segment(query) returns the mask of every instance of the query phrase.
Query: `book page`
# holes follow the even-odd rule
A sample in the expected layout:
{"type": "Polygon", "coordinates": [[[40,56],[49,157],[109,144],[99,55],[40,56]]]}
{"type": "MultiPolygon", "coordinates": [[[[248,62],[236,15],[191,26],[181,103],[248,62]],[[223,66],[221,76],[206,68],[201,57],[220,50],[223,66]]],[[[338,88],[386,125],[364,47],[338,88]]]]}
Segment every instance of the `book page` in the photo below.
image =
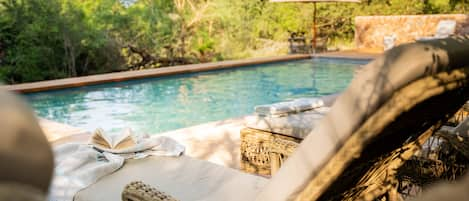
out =
{"type": "MultiPolygon", "coordinates": [[[[124,149],[135,146],[136,144],[133,139],[132,136],[128,136],[122,140],[118,141],[118,143],[117,144],[113,146],[113,149],[117,150],[124,149]]],[[[122,139],[121,137],[120,139],[122,139]]]]}
{"type": "Polygon", "coordinates": [[[92,143],[95,145],[101,146],[102,147],[107,148],[109,149],[113,147],[114,140],[113,140],[112,136],[110,136],[104,133],[105,132],[101,129],[96,129],[92,137],[92,143]]]}
{"type": "MultiPolygon", "coordinates": [[[[113,150],[115,147],[116,149],[118,145],[126,142],[126,144],[132,146],[133,144],[132,135],[132,131],[130,129],[126,129],[125,131],[118,135],[113,136],[112,143],[112,145],[111,143],[113,150]],[[132,144],[129,144],[130,143],[132,144]]],[[[122,147],[122,146],[123,145],[119,146],[122,147]]]]}
{"type": "Polygon", "coordinates": [[[101,129],[97,129],[93,135],[91,141],[91,142],[93,145],[102,147],[107,148],[111,148],[111,141],[108,136],[104,135],[101,129]]]}
{"type": "Polygon", "coordinates": [[[101,150],[106,151],[112,152],[113,149],[115,151],[127,149],[133,147],[135,147],[137,142],[131,130],[129,129],[126,130],[120,134],[110,134],[106,133],[101,129],[97,129],[93,135],[91,139],[91,144],[93,144],[95,148],[97,148],[101,150]]]}

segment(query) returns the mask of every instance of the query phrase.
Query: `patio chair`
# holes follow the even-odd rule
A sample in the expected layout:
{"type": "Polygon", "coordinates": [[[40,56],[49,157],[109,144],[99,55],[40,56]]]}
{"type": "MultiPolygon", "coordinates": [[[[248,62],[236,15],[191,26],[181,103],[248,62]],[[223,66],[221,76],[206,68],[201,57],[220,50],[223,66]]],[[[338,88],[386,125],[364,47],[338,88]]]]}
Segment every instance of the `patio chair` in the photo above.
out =
{"type": "Polygon", "coordinates": [[[453,20],[441,20],[438,24],[434,36],[426,37],[419,37],[415,40],[419,41],[422,41],[440,39],[447,38],[455,33],[457,23],[453,20]]]}
{"type": "Polygon", "coordinates": [[[311,49],[311,53],[316,53],[327,52],[328,48],[327,45],[329,41],[329,38],[325,35],[323,35],[316,38],[316,46],[314,49],[313,45],[314,41],[312,39],[310,42],[311,49]]]}
{"type": "Polygon", "coordinates": [[[353,199],[371,200],[387,195],[391,190],[388,178],[393,178],[392,170],[418,150],[419,145],[435,131],[469,99],[469,60],[466,55],[469,48],[469,36],[399,46],[367,65],[335,102],[330,111],[303,141],[280,169],[270,180],[188,157],[173,158],[167,157],[153,157],[140,160],[130,160],[118,171],[105,177],[77,194],[74,200],[118,200],[124,187],[131,181],[140,180],[179,200],[244,200],[273,201],[296,200],[339,200],[353,194],[353,199]]]}

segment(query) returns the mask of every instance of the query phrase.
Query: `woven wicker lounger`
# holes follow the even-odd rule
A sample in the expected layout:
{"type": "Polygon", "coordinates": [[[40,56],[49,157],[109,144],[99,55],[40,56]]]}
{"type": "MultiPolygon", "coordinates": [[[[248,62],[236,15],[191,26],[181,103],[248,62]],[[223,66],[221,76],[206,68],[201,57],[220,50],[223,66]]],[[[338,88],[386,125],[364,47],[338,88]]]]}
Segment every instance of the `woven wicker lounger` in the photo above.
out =
{"type": "MultiPolygon", "coordinates": [[[[367,65],[353,81],[348,88],[336,101],[330,111],[316,128],[301,143],[285,163],[256,196],[245,200],[272,201],[297,200],[374,200],[384,196],[391,197],[395,183],[395,169],[411,156],[419,149],[421,144],[439,128],[442,122],[446,122],[465,102],[469,97],[469,59],[467,55],[469,48],[469,38],[456,38],[399,46],[387,52],[381,57],[367,65]]],[[[229,200],[238,197],[240,193],[234,189],[233,193],[226,192],[225,197],[218,200],[229,200]]],[[[164,191],[177,199],[181,196],[171,192],[171,189],[160,187],[164,191]]],[[[199,189],[205,188],[192,183],[191,186],[195,186],[199,189]]],[[[223,187],[223,178],[218,185],[223,187]]],[[[211,200],[208,194],[205,200],[211,200]]]]}
{"type": "Polygon", "coordinates": [[[396,169],[419,149],[421,144],[461,107],[468,98],[467,78],[469,62],[467,58],[468,38],[460,38],[441,40],[400,46],[389,51],[382,57],[367,65],[359,75],[354,79],[349,87],[336,101],[331,110],[318,127],[304,140],[272,179],[258,198],[265,200],[329,200],[356,199],[371,200],[385,195],[392,191],[395,184],[394,174],[396,169]],[[286,182],[290,185],[281,185],[286,182]]]}
{"type": "MultiPolygon", "coordinates": [[[[354,79],[349,87],[336,101],[331,110],[316,128],[303,141],[280,169],[253,200],[281,201],[286,200],[331,200],[354,199],[371,200],[392,194],[393,190],[395,169],[418,150],[420,145],[457,111],[469,97],[468,79],[469,69],[469,60],[466,55],[469,48],[469,38],[457,38],[406,45],[395,48],[366,66],[360,74],[354,79]]],[[[227,194],[227,197],[236,196],[227,194]]],[[[169,192],[174,197],[179,197],[169,192]]]]}

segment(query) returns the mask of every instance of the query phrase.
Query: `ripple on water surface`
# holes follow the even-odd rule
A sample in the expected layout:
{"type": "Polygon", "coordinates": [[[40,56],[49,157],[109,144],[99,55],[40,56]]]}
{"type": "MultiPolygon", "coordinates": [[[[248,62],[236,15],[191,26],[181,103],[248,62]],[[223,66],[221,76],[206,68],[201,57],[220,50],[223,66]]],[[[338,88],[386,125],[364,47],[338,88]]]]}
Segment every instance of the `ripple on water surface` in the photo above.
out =
{"type": "Polygon", "coordinates": [[[253,112],[253,106],[271,103],[303,97],[315,97],[335,93],[345,89],[353,76],[354,68],[368,61],[321,59],[313,59],[251,66],[231,69],[156,78],[144,79],[106,84],[27,94],[28,99],[40,117],[45,118],[90,130],[101,127],[110,132],[119,132],[122,128],[129,127],[138,132],[153,134],[203,123],[246,115],[253,112]]]}

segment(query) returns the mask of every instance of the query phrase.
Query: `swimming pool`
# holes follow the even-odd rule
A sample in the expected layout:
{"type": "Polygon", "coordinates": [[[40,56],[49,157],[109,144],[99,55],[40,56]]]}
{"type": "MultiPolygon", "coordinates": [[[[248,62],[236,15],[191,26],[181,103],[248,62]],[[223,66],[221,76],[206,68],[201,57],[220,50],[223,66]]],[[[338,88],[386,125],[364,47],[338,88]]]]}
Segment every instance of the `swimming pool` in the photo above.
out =
{"type": "Polygon", "coordinates": [[[110,132],[119,132],[124,128],[129,127],[138,132],[154,134],[195,125],[207,122],[242,116],[253,113],[253,106],[304,97],[313,97],[331,94],[344,90],[353,76],[354,68],[369,62],[361,60],[326,59],[308,59],[259,65],[212,71],[110,83],[90,86],[32,93],[25,95],[40,117],[79,127],[91,131],[99,127],[110,132]]]}

